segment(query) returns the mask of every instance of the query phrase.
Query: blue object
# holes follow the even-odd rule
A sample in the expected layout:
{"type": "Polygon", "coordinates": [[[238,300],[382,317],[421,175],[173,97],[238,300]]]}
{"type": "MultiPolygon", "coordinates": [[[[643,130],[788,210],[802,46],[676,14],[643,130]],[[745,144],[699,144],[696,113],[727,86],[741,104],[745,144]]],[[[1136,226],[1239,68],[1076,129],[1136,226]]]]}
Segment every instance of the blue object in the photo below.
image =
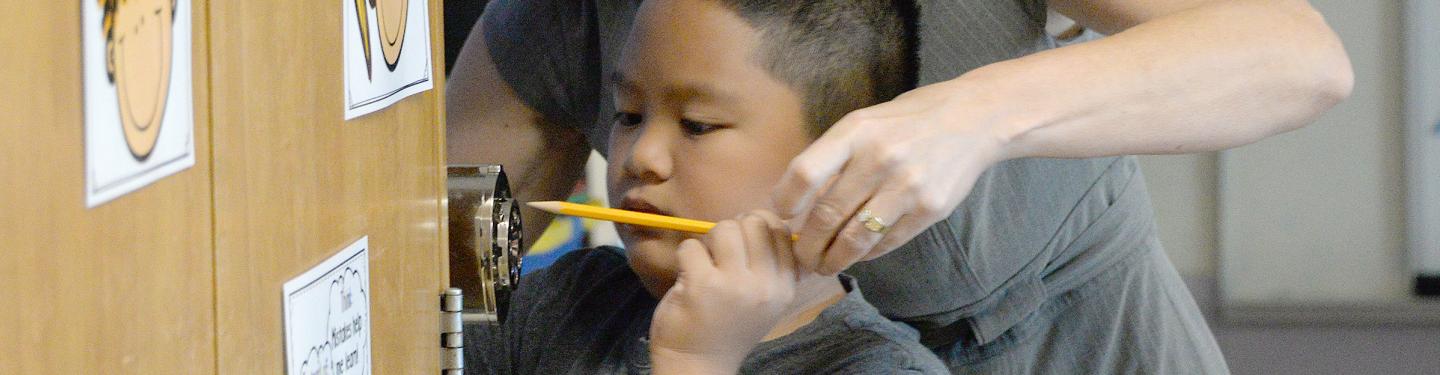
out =
{"type": "Polygon", "coordinates": [[[522,258],[522,267],[521,274],[523,275],[549,266],[567,253],[584,247],[586,235],[586,231],[580,218],[576,217],[562,217],[554,219],[558,222],[562,222],[570,226],[570,235],[567,241],[550,250],[534,254],[528,254],[522,258]]]}

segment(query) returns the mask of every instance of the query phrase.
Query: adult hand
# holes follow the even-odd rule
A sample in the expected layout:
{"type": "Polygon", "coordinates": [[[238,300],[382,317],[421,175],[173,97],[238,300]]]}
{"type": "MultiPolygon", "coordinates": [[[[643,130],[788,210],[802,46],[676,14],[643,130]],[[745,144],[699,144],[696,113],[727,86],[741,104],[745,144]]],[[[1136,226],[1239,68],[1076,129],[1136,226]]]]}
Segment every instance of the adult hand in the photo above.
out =
{"type": "Polygon", "coordinates": [[[675,283],[662,298],[654,313],[650,334],[652,362],[657,373],[689,373],[736,372],[745,357],[782,319],[794,313],[795,292],[799,279],[796,275],[789,230],[776,214],[758,211],[743,215],[734,220],[721,221],[701,240],[689,239],[681,243],[678,249],[679,274],[675,283]]]}
{"type": "Polygon", "coordinates": [[[1004,147],[1010,137],[1006,125],[1016,113],[1001,110],[997,99],[959,79],[917,88],[888,102],[859,110],[845,116],[792,161],[772,195],[777,210],[792,220],[799,237],[795,250],[800,266],[827,275],[838,273],[858,261],[876,258],[901,246],[932,225],[948,216],[966,197],[981,172],[1006,157],[1004,147]],[[867,229],[866,217],[873,218],[867,229]]]}

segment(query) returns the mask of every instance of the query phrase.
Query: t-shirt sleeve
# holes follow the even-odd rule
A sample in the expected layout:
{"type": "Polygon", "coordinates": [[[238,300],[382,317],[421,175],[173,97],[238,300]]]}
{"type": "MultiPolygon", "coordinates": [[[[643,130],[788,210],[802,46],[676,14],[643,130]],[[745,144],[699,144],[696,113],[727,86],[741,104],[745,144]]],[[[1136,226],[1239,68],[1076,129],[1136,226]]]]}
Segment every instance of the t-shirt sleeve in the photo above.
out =
{"type": "Polygon", "coordinates": [[[824,370],[828,374],[951,374],[935,355],[914,339],[903,342],[897,338],[887,338],[874,332],[847,334],[848,346],[841,346],[840,352],[825,353],[808,360],[819,362],[830,362],[832,367],[824,370]]]}
{"type": "MultiPolygon", "coordinates": [[[[762,343],[747,356],[739,372],[745,374],[949,374],[944,364],[934,353],[919,343],[915,334],[904,335],[896,331],[846,328],[840,329],[825,329],[825,325],[836,326],[835,322],[822,322],[818,321],[788,336],[769,342],[762,343]]],[[[885,319],[876,315],[875,319],[885,319]]]]}
{"type": "Polygon", "coordinates": [[[834,369],[833,374],[876,374],[905,374],[909,375],[932,374],[940,375],[950,373],[939,359],[932,353],[918,345],[904,345],[893,342],[882,342],[845,360],[838,368],[834,369]]]}
{"type": "Polygon", "coordinates": [[[783,350],[768,354],[765,360],[747,360],[738,373],[744,374],[817,374],[838,375],[949,374],[942,362],[932,353],[915,343],[917,350],[898,343],[862,336],[847,335],[830,337],[824,342],[811,343],[812,348],[801,350],[783,350]]]}
{"type": "Polygon", "coordinates": [[[588,126],[596,122],[601,90],[601,55],[598,34],[596,5],[592,1],[572,0],[493,0],[487,6],[482,16],[483,33],[490,56],[501,76],[524,102],[552,123],[578,127],[588,126]]]}

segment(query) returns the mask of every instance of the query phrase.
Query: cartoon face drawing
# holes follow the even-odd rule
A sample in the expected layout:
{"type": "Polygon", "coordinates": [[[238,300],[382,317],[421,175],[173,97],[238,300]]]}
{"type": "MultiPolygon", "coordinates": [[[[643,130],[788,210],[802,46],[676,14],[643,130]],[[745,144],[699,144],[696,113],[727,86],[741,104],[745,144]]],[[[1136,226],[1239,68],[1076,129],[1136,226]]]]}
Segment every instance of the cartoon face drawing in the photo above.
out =
{"type": "Polygon", "coordinates": [[[169,92],[175,10],[176,0],[99,0],[103,13],[103,30],[106,40],[106,62],[109,79],[115,86],[123,131],[129,150],[137,160],[143,161],[151,154],[157,140],[169,92]]]}
{"type": "Polygon", "coordinates": [[[406,30],[407,15],[409,6],[409,0],[371,0],[375,7],[379,25],[381,48],[389,71],[395,71],[404,42],[406,30]]]}

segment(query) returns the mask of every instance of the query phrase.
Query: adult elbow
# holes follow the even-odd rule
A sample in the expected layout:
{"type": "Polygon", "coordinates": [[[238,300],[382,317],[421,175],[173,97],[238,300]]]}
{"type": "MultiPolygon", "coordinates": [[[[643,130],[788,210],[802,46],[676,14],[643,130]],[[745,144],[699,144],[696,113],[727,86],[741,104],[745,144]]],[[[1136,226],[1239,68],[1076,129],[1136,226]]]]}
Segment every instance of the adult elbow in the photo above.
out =
{"type": "Polygon", "coordinates": [[[1349,59],[1343,48],[1337,48],[1337,52],[1333,53],[1330,64],[1323,69],[1321,83],[1316,92],[1328,103],[1324,108],[1328,108],[1348,98],[1352,92],[1355,78],[1353,68],[1349,59]]]}
{"type": "Polygon", "coordinates": [[[1354,82],[1354,72],[1350,59],[1340,38],[1324,19],[1323,15],[1307,6],[1315,21],[1320,39],[1315,48],[1317,56],[1317,70],[1316,75],[1318,84],[1316,89],[1317,95],[1325,99],[1328,104],[1326,109],[1348,98],[1353,90],[1354,82]]]}
{"type": "Polygon", "coordinates": [[[1310,25],[1310,35],[1314,36],[1303,48],[1310,52],[1296,54],[1302,67],[1301,71],[1306,73],[1298,76],[1302,81],[1295,86],[1301,88],[1300,97],[1310,97],[1309,114],[1295,124],[1294,128],[1302,127],[1312,122],[1318,116],[1349,97],[1353,90],[1355,77],[1352,65],[1341,39],[1327,23],[1323,15],[1304,1],[1297,1],[1295,7],[1297,18],[1310,25]]]}
{"type": "Polygon", "coordinates": [[[1334,66],[1325,67],[1313,75],[1313,79],[1308,83],[1300,94],[1303,99],[1298,100],[1299,116],[1290,122],[1288,126],[1282,125],[1276,133],[1281,133],[1300,129],[1314,123],[1320,116],[1346,99],[1351,95],[1354,82],[1354,74],[1347,57],[1341,56],[1334,66]]]}

